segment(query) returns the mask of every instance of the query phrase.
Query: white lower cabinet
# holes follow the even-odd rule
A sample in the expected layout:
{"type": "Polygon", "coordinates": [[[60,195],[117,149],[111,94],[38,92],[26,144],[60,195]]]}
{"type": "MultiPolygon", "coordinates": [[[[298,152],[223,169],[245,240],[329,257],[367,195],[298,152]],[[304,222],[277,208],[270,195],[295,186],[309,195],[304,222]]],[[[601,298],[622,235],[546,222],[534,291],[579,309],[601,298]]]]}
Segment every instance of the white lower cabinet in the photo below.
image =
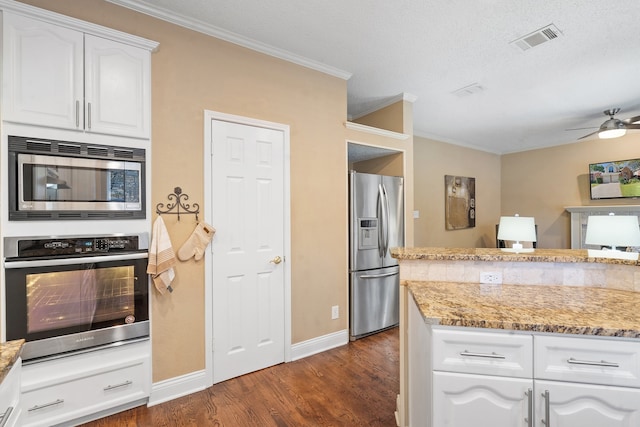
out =
{"type": "Polygon", "coordinates": [[[555,427],[636,427],[640,426],[640,389],[553,381],[535,380],[535,412],[536,426],[544,427],[548,426],[555,427]]]}
{"type": "Polygon", "coordinates": [[[508,427],[640,427],[640,340],[634,339],[541,333],[532,333],[459,327],[446,327],[426,324],[416,305],[411,302],[408,315],[408,335],[409,427],[473,427],[477,426],[508,427]]]}
{"type": "Polygon", "coordinates": [[[21,409],[19,399],[20,401],[21,362],[20,358],[18,358],[0,384],[0,427],[17,427],[21,426],[20,422],[21,409]]]}
{"type": "MultiPolygon", "coordinates": [[[[495,427],[512,427],[529,426],[528,421],[532,407],[529,396],[533,393],[533,380],[525,379],[463,374],[443,372],[433,372],[433,426],[468,427],[481,425],[495,427]]],[[[410,425],[426,425],[418,423],[410,425]]]]}
{"type": "Polygon", "coordinates": [[[23,426],[48,426],[60,424],[73,425],[147,403],[151,383],[150,370],[150,343],[146,341],[86,353],[24,366],[21,392],[22,420],[23,426]]]}

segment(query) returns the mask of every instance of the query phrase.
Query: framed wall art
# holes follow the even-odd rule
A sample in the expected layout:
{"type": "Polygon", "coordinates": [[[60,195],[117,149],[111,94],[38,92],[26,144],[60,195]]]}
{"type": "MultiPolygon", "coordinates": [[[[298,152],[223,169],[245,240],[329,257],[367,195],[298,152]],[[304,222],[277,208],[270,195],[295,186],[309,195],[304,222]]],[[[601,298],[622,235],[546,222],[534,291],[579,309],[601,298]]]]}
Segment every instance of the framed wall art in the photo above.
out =
{"type": "Polygon", "coordinates": [[[449,175],[445,175],[445,224],[446,230],[454,230],[475,227],[476,211],[475,186],[475,178],[449,175]]]}

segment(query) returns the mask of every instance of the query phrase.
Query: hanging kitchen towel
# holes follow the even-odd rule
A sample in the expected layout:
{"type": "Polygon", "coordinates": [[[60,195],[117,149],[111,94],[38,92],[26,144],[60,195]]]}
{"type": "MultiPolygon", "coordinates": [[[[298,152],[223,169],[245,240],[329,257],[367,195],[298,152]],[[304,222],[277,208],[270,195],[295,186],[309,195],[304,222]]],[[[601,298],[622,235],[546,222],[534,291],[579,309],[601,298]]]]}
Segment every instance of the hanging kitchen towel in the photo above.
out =
{"type": "Polygon", "coordinates": [[[174,266],[176,262],[175,254],[171,244],[170,237],[167,231],[162,217],[158,216],[154,223],[151,243],[149,251],[149,261],[147,269],[147,273],[151,275],[156,288],[162,295],[167,290],[172,293],[171,283],[175,277],[174,266]]]}
{"type": "Polygon", "coordinates": [[[180,260],[185,261],[194,256],[196,260],[200,260],[203,257],[205,249],[216,231],[212,226],[204,222],[200,222],[193,231],[191,235],[178,251],[178,257],[180,260]]]}

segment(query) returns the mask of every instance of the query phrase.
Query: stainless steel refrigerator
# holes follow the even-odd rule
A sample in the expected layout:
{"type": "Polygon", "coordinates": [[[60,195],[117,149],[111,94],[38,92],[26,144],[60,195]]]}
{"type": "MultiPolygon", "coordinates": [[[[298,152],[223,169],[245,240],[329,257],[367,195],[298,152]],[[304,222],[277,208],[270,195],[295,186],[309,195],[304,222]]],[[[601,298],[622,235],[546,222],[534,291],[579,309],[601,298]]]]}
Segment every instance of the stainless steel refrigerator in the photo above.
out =
{"type": "Polygon", "coordinates": [[[354,172],[350,173],[350,293],[350,339],[353,340],[399,324],[399,269],[397,260],[391,257],[389,252],[390,248],[404,245],[404,219],[403,178],[354,172]]]}

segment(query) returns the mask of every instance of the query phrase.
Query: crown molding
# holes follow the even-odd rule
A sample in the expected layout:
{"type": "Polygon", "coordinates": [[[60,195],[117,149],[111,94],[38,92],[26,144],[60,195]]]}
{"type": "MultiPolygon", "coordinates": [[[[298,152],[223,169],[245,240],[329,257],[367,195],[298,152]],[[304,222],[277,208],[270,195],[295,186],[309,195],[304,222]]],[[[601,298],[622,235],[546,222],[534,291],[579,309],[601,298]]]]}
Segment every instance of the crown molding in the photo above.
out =
{"type": "Polygon", "coordinates": [[[362,112],[357,115],[352,117],[352,119],[356,119],[367,115],[394,104],[400,101],[405,101],[409,102],[413,104],[418,98],[417,96],[409,93],[401,93],[395,96],[384,100],[363,112],[362,112]]]}
{"type": "Polygon", "coordinates": [[[292,53],[240,35],[211,25],[193,18],[189,18],[168,10],[149,5],[143,1],[121,0],[105,0],[111,3],[136,11],[161,20],[211,36],[237,45],[315,70],[347,81],[353,75],[351,73],[292,53]]]}

